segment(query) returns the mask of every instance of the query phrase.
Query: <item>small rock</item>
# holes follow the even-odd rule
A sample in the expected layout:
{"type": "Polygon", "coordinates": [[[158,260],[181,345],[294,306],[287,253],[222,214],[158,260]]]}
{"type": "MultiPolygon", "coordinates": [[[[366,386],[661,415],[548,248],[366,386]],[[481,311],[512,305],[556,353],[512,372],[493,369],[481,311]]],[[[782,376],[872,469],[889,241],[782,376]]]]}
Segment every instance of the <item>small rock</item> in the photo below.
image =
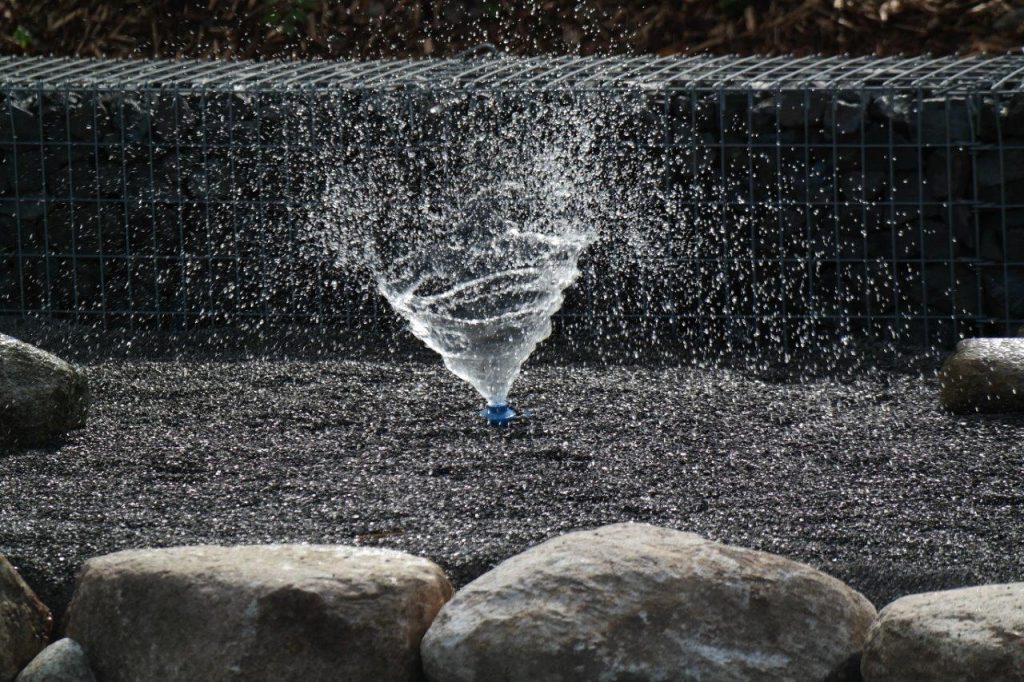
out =
{"type": "Polygon", "coordinates": [[[120,131],[125,143],[136,143],[144,141],[149,133],[150,125],[150,112],[146,109],[135,99],[125,98],[120,102],[120,106],[116,111],[114,120],[120,131]]]}
{"type": "Polygon", "coordinates": [[[673,680],[685,670],[687,679],[722,680],[841,679],[860,648],[876,610],[864,597],[839,581],[805,565],[766,553],[718,544],[688,533],[641,524],[623,523],[557,537],[508,560],[463,588],[438,616],[422,642],[424,669],[430,681],[516,681],[673,680]]]}
{"type": "Polygon", "coordinates": [[[978,201],[998,205],[1013,204],[1017,205],[1024,204],[1024,178],[1020,178],[993,185],[986,185],[978,184],[976,188],[975,197],[978,201]]]}
{"type": "Polygon", "coordinates": [[[78,142],[85,142],[92,141],[95,128],[95,118],[97,113],[94,109],[95,104],[84,100],[79,93],[70,93],[66,101],[68,125],[68,133],[71,140],[78,142]]]}
{"type": "Polygon", "coordinates": [[[21,148],[14,157],[9,160],[6,166],[7,176],[7,181],[10,187],[16,187],[22,197],[41,195],[45,183],[43,155],[39,152],[31,149],[21,148]]]}
{"type": "Polygon", "coordinates": [[[1018,225],[1010,226],[1004,229],[995,228],[985,225],[981,231],[981,248],[980,253],[983,258],[1001,263],[1005,261],[1017,263],[1024,262],[1024,227],[1018,225]]]}
{"type": "Polygon", "coordinates": [[[95,682],[95,678],[89,666],[82,648],[72,639],[64,638],[45,648],[16,678],[16,682],[95,682]]]}
{"type": "Polygon", "coordinates": [[[1005,253],[1001,249],[1002,234],[1006,231],[1019,230],[1024,229],[1024,209],[1008,208],[1010,209],[990,209],[977,212],[977,224],[982,236],[983,249],[985,243],[996,244],[997,251],[993,254],[990,250],[983,252],[983,257],[993,257],[1001,261],[1005,253]]]}
{"type": "Polygon", "coordinates": [[[892,185],[889,189],[891,200],[900,205],[919,206],[928,201],[929,191],[920,174],[916,173],[896,173],[892,179],[892,185]]]}
{"type": "Polygon", "coordinates": [[[1024,141],[1018,140],[1007,140],[1006,144],[1011,146],[1007,148],[981,152],[975,161],[977,177],[977,181],[980,186],[989,186],[998,187],[1024,179],[1024,150],[1018,148],[1024,141]]]}
{"type": "Polygon", "coordinates": [[[821,124],[826,107],[830,106],[829,96],[821,92],[812,90],[795,90],[782,92],[755,105],[755,111],[766,114],[773,123],[773,129],[776,118],[780,128],[790,129],[809,130],[821,124]]]}
{"type": "MultiPolygon", "coordinates": [[[[937,263],[927,263],[920,274],[908,281],[898,294],[904,306],[909,300],[912,309],[927,310],[932,314],[974,317],[980,314],[979,305],[979,284],[977,275],[965,265],[957,264],[951,269],[949,265],[937,263]]],[[[927,250],[937,248],[938,242],[927,250]]]]}
{"type": "Polygon", "coordinates": [[[911,145],[910,139],[899,133],[892,133],[892,147],[888,146],[889,139],[882,143],[887,146],[876,145],[867,147],[863,150],[864,158],[864,167],[870,171],[877,171],[885,173],[888,177],[893,173],[912,171],[919,172],[923,164],[922,150],[911,145]]]}
{"type": "Polygon", "coordinates": [[[842,177],[839,183],[840,191],[845,199],[860,202],[871,202],[876,201],[884,195],[888,178],[885,173],[874,171],[851,171],[842,177]]]}
{"type": "Polygon", "coordinates": [[[913,116],[913,101],[909,95],[883,94],[872,99],[868,108],[869,113],[873,120],[889,125],[892,125],[899,129],[901,133],[906,133],[909,129],[911,120],[913,116]]]}
{"type": "MultiPolygon", "coordinates": [[[[920,128],[917,142],[924,144],[935,144],[966,143],[972,140],[971,109],[967,100],[959,97],[939,97],[926,99],[921,102],[921,110],[919,116],[920,128]]],[[[912,116],[912,120],[916,126],[917,122],[912,116]]]]}
{"type": "Polygon", "coordinates": [[[185,681],[356,680],[417,680],[420,674],[419,641],[443,603],[452,596],[452,587],[439,567],[427,560],[392,550],[333,546],[269,545],[228,547],[206,546],[124,551],[86,561],[68,609],[66,633],[82,645],[98,678],[107,682],[135,680],[185,681]]]}
{"type": "Polygon", "coordinates": [[[998,584],[913,595],[896,600],[881,611],[870,630],[862,659],[861,670],[865,682],[920,680],[959,682],[993,682],[1019,680],[1024,672],[1024,583],[998,584]]]}
{"type": "Polygon", "coordinates": [[[89,403],[88,383],[84,372],[51,354],[0,333],[0,442],[10,442],[28,446],[42,444],[70,430],[85,426],[89,403]]]}
{"type": "Polygon", "coordinates": [[[173,141],[178,135],[179,125],[190,126],[198,125],[198,116],[192,112],[187,99],[174,93],[155,92],[152,96],[150,104],[151,111],[150,124],[154,137],[161,141],[173,141]]]}
{"type": "Polygon", "coordinates": [[[31,98],[26,100],[4,102],[5,115],[0,118],[5,119],[0,124],[0,138],[20,143],[30,143],[39,141],[41,128],[40,124],[38,100],[31,98]]]}
{"type": "Polygon", "coordinates": [[[1019,95],[1015,95],[1009,98],[1005,96],[987,97],[982,99],[977,116],[977,138],[983,142],[998,142],[1004,137],[1024,128],[1024,98],[1019,95]]]}
{"type": "Polygon", "coordinates": [[[231,196],[234,186],[234,179],[232,175],[231,164],[221,159],[210,158],[192,174],[187,179],[187,187],[192,196],[203,199],[208,199],[231,196]]]}
{"type": "MultiPolygon", "coordinates": [[[[949,260],[956,244],[951,244],[950,229],[943,221],[932,219],[926,219],[920,223],[912,222],[893,226],[868,235],[868,254],[872,257],[907,259],[923,256],[926,260],[949,260]]],[[[929,302],[948,298],[949,293],[947,288],[940,288],[934,296],[929,293],[929,302]]],[[[909,293],[913,298],[919,294],[919,286],[909,293]]],[[[937,265],[934,269],[949,268],[943,265],[937,265]]],[[[949,283],[947,278],[942,287],[947,287],[949,283]]]]}
{"type": "Polygon", "coordinates": [[[826,136],[833,137],[840,137],[860,132],[865,109],[864,104],[837,99],[826,106],[824,113],[824,124],[826,136]]]}
{"type": "Polygon", "coordinates": [[[1005,269],[998,267],[982,272],[981,279],[985,293],[985,309],[990,316],[1002,318],[1019,319],[1024,318],[1024,267],[1018,266],[1010,266],[1005,269]]]}
{"type": "Polygon", "coordinates": [[[955,353],[946,360],[939,374],[940,386],[940,400],[946,408],[959,413],[983,412],[990,413],[1024,411],[1024,340],[1017,338],[974,338],[962,340],[958,345],[955,353]]]}
{"type": "Polygon", "coordinates": [[[0,682],[11,682],[18,674],[47,644],[52,626],[52,618],[50,612],[39,600],[31,589],[21,578],[4,556],[0,554],[0,682]]]}
{"type": "Polygon", "coordinates": [[[953,152],[949,155],[943,150],[930,155],[926,164],[926,175],[933,197],[941,199],[949,197],[963,197],[969,189],[971,174],[971,158],[966,152],[953,152]]]}

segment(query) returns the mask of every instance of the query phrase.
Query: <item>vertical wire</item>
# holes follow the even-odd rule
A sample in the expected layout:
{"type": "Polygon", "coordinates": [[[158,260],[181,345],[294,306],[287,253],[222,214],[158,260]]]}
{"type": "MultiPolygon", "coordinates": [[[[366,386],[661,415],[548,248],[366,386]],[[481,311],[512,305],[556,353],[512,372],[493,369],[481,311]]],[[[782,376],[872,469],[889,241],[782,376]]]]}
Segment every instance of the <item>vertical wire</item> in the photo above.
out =
{"type": "MultiPolygon", "coordinates": [[[[969,197],[971,204],[968,216],[968,228],[973,233],[974,243],[973,253],[969,257],[974,265],[972,272],[974,280],[976,307],[975,313],[979,320],[981,325],[988,326],[988,315],[984,300],[982,281],[984,269],[981,248],[980,224],[978,218],[979,187],[978,178],[978,157],[980,140],[976,139],[975,125],[971,125],[970,133],[971,192],[969,197]]],[[[984,112],[984,98],[978,111],[984,112]]],[[[973,332],[978,333],[978,321],[973,332]]],[[[981,97],[976,93],[973,97],[981,97]]]]}
{"type": "Polygon", "coordinates": [[[831,164],[832,180],[831,184],[832,200],[831,208],[833,229],[833,256],[835,264],[835,290],[840,297],[841,305],[837,322],[849,331],[851,312],[849,308],[849,297],[846,289],[842,284],[845,271],[845,264],[842,255],[843,244],[841,237],[839,222],[838,167],[838,147],[837,143],[838,119],[838,93],[833,85],[829,93],[829,104],[831,108],[831,164]]]}
{"type": "MultiPolygon", "coordinates": [[[[324,324],[326,317],[324,299],[325,263],[318,257],[315,263],[314,280],[316,304],[316,324],[324,324]]],[[[316,104],[309,107],[309,124],[308,133],[311,140],[317,129],[317,111],[323,102],[324,93],[320,93],[318,99],[313,90],[309,90],[307,97],[316,104]]],[[[322,191],[318,182],[316,191],[322,191]]],[[[309,204],[308,197],[305,204],[309,204]]]]}
{"type": "MultiPolygon", "coordinates": [[[[698,134],[697,115],[697,90],[692,88],[689,92],[689,104],[690,134],[701,141],[701,152],[706,160],[711,151],[704,143],[704,138],[698,134]]],[[[698,185],[702,182],[697,154],[690,154],[690,161],[692,169],[690,182],[698,185]]],[[[684,206],[693,223],[695,230],[703,221],[703,217],[697,214],[698,206],[684,206]]],[[[698,275],[701,269],[691,257],[695,255],[688,250],[686,252],[691,259],[686,267],[696,269],[697,273],[686,272],[687,277],[699,281],[698,275]]],[[[713,324],[710,319],[706,318],[703,323],[706,328],[711,328],[713,324]]],[[[692,309],[692,298],[685,313],[689,315],[692,309]]],[[[672,202],[677,205],[680,200],[673,197],[672,202]]]]}
{"type": "Polygon", "coordinates": [[[108,279],[106,252],[104,246],[103,222],[105,205],[101,182],[100,164],[99,117],[99,108],[102,103],[102,96],[103,90],[97,88],[93,93],[92,101],[93,107],[93,147],[94,183],[96,202],[97,252],[99,261],[100,285],[100,294],[102,327],[105,331],[109,328],[110,316],[108,303],[106,283],[108,279]]]}
{"type": "MultiPolygon", "coordinates": [[[[204,88],[200,90],[201,124],[201,149],[203,172],[203,190],[201,195],[196,197],[202,204],[203,218],[205,237],[205,273],[200,269],[200,276],[205,275],[206,282],[205,300],[199,318],[204,328],[215,320],[213,283],[214,277],[214,263],[211,227],[210,205],[214,200],[211,188],[210,174],[209,145],[208,137],[210,124],[209,113],[208,90],[204,88]]],[[[201,255],[195,259],[201,264],[204,259],[201,255]]]]}
{"type": "Polygon", "coordinates": [[[127,310],[129,321],[129,329],[135,329],[135,302],[132,285],[134,260],[131,245],[130,233],[131,225],[128,209],[129,204],[126,153],[125,149],[126,141],[125,129],[126,123],[124,112],[124,101],[126,92],[121,90],[118,97],[120,126],[120,139],[122,211],[125,229],[124,242],[125,251],[124,255],[127,310]]]}
{"type": "Polygon", "coordinates": [[[181,124],[183,90],[175,89],[173,93],[174,138],[175,158],[175,204],[177,209],[179,286],[178,290],[179,316],[182,332],[190,329],[190,317],[188,287],[188,260],[186,252],[186,244],[184,224],[184,195],[182,189],[181,124]]]}
{"type": "MultiPolygon", "coordinates": [[[[266,244],[265,231],[260,229],[257,243],[258,281],[259,303],[259,313],[258,324],[261,328],[266,322],[268,317],[268,301],[269,289],[267,281],[266,260],[266,244]]],[[[264,122],[264,95],[270,96],[264,91],[260,90],[254,94],[257,105],[257,118],[256,141],[258,146],[257,157],[257,176],[262,182],[267,170],[267,146],[263,140],[264,122]]],[[[259,192],[257,202],[257,215],[261,226],[266,225],[266,200],[264,192],[259,192]]]]}
{"type": "Polygon", "coordinates": [[[68,216],[70,236],[72,283],[72,299],[74,311],[73,317],[76,323],[81,322],[80,297],[78,279],[78,261],[77,228],[75,218],[75,206],[73,168],[74,157],[73,152],[70,112],[71,106],[71,90],[66,88],[61,91],[63,96],[65,119],[65,133],[67,149],[68,203],[68,216]]]}
{"type": "MultiPolygon", "coordinates": [[[[960,334],[959,320],[963,312],[959,309],[960,287],[957,275],[956,250],[954,239],[954,222],[953,207],[955,190],[953,171],[951,112],[950,95],[948,91],[944,97],[944,109],[947,134],[945,149],[945,160],[946,186],[945,203],[947,242],[948,248],[947,252],[951,298],[950,303],[950,311],[952,328],[951,333],[954,340],[959,338],[960,334]]],[[[935,196],[934,187],[931,195],[935,196]]],[[[937,242],[941,235],[936,235],[937,242]]]]}
{"type": "MultiPolygon", "coordinates": [[[[721,189],[717,198],[717,206],[720,213],[728,211],[723,193],[728,186],[726,159],[727,154],[725,128],[725,117],[726,97],[724,89],[717,89],[718,108],[718,139],[717,144],[719,151],[720,180],[719,185],[721,189]]],[[[731,350],[735,326],[734,311],[731,311],[730,304],[731,297],[730,293],[732,276],[728,268],[736,266],[730,259],[726,259],[723,268],[725,275],[723,280],[724,290],[723,310],[726,314],[723,324],[728,328],[729,337],[726,342],[726,347],[731,350]]]]}
{"type": "Polygon", "coordinates": [[[1005,336],[1011,336],[1011,312],[1010,301],[1011,297],[1009,273],[1009,250],[1007,220],[1006,176],[1003,129],[1000,115],[995,116],[997,139],[1000,198],[1000,218],[999,222],[1001,231],[1003,283],[1003,326],[1005,336]]]}
{"type": "MultiPolygon", "coordinates": [[[[782,130],[780,118],[780,105],[783,98],[780,89],[773,96],[774,147],[773,152],[775,164],[775,196],[774,207],[769,206],[770,210],[774,210],[776,217],[779,277],[782,305],[782,320],[780,333],[782,337],[783,351],[789,357],[791,336],[796,340],[800,333],[801,323],[798,317],[791,320],[788,308],[788,298],[790,294],[790,273],[786,271],[790,262],[788,254],[791,227],[788,223],[792,216],[789,208],[783,209],[784,204],[781,160],[782,152],[782,130]]],[[[799,279],[799,272],[793,280],[799,279]]]]}
{"type": "Polygon", "coordinates": [[[888,168],[887,179],[888,194],[887,199],[888,219],[891,244],[892,261],[894,276],[893,283],[894,307],[893,318],[890,327],[894,342],[901,340],[901,332],[900,328],[902,319],[901,310],[901,283],[903,274],[899,254],[897,235],[901,225],[897,220],[897,211],[895,197],[895,90],[889,86],[883,93],[890,103],[891,115],[888,122],[887,149],[887,164],[888,168]]]}
{"type": "MultiPolygon", "coordinates": [[[[760,220],[755,209],[756,204],[754,178],[753,158],[755,151],[753,140],[753,92],[748,86],[745,91],[746,103],[746,142],[745,149],[747,160],[747,199],[750,205],[746,208],[750,224],[749,231],[751,238],[750,250],[751,282],[750,309],[751,319],[745,322],[744,326],[748,334],[753,330],[754,345],[755,349],[760,347],[760,333],[763,322],[759,316],[759,311],[763,311],[764,307],[760,299],[761,293],[758,283],[758,267],[761,256],[757,232],[764,227],[760,225],[760,220]]],[[[771,321],[767,327],[771,329],[771,321]]]]}
{"type": "Polygon", "coordinates": [[[819,255],[815,248],[814,233],[818,231],[811,216],[816,216],[811,200],[810,192],[811,180],[810,176],[811,168],[810,154],[811,112],[811,100],[809,87],[805,83],[800,90],[803,107],[802,113],[803,117],[803,200],[802,204],[805,227],[805,257],[807,261],[807,279],[809,307],[812,311],[815,333],[819,333],[823,325],[821,320],[822,316],[820,304],[817,298],[815,283],[819,265],[819,255]]]}
{"type": "Polygon", "coordinates": [[[13,170],[14,207],[19,288],[21,315],[24,319],[28,314],[28,303],[25,288],[25,262],[24,234],[22,222],[22,213],[21,184],[18,151],[19,146],[14,111],[14,100],[16,91],[12,90],[7,93],[8,112],[11,128],[12,143],[11,147],[12,151],[11,167],[13,170]]]}
{"type": "Polygon", "coordinates": [[[148,85],[143,87],[144,101],[143,114],[148,121],[147,130],[147,146],[149,183],[150,231],[153,251],[151,258],[153,285],[153,300],[154,322],[158,326],[163,320],[160,291],[160,264],[159,255],[160,255],[156,214],[156,188],[154,172],[154,155],[153,132],[154,112],[152,92],[148,85]]]}
{"type": "MultiPolygon", "coordinates": [[[[284,261],[283,265],[286,278],[288,304],[285,312],[275,309],[274,314],[275,320],[293,320],[298,318],[297,292],[298,284],[294,259],[297,236],[293,219],[295,198],[291,194],[295,186],[289,185],[286,189],[286,201],[284,206],[288,213],[287,226],[288,233],[283,258],[279,254],[279,258],[284,261]]],[[[296,117],[296,126],[294,132],[289,125],[291,117],[284,121],[284,143],[282,153],[284,167],[288,169],[287,177],[289,182],[294,178],[293,172],[296,148],[302,150],[302,135],[300,119],[296,117]],[[294,133],[295,139],[291,139],[294,133]]],[[[287,101],[291,110],[300,105],[297,97],[292,93],[287,101]]]]}
{"type": "Polygon", "coordinates": [[[921,311],[923,318],[923,333],[922,346],[928,346],[932,343],[931,334],[928,289],[928,268],[925,257],[924,210],[924,181],[925,165],[923,160],[925,140],[923,135],[924,105],[924,91],[919,85],[916,91],[916,103],[915,112],[917,120],[916,131],[917,137],[915,150],[917,155],[917,223],[922,301],[921,311]]]}
{"type": "Polygon", "coordinates": [[[871,265],[873,264],[869,254],[868,241],[868,229],[870,225],[868,221],[869,208],[868,185],[867,180],[866,121],[868,114],[868,95],[863,90],[859,93],[860,119],[859,132],[860,144],[858,145],[860,154],[860,185],[859,198],[861,205],[861,260],[860,267],[862,278],[861,288],[866,320],[863,325],[872,337],[875,333],[876,325],[872,303],[876,290],[871,265]]]}
{"type": "MultiPolygon", "coordinates": [[[[338,122],[344,121],[347,127],[350,123],[350,119],[344,115],[343,103],[348,99],[351,107],[355,110],[360,100],[350,93],[346,93],[338,97],[336,105],[330,108],[338,122]]],[[[339,158],[345,158],[350,154],[349,146],[353,132],[348,128],[343,128],[337,141],[339,146],[338,153],[339,158]]],[[[352,330],[353,326],[352,315],[352,309],[356,304],[355,300],[350,299],[346,292],[344,307],[345,330],[352,330]]],[[[331,300],[336,306],[337,297],[331,300]]]]}
{"type": "MultiPolygon", "coordinates": [[[[671,170],[671,159],[675,152],[672,136],[674,128],[672,110],[673,97],[669,88],[662,89],[663,99],[661,115],[663,128],[661,137],[662,143],[662,180],[661,185],[666,205],[658,209],[664,212],[673,194],[673,180],[671,170]]],[[[678,302],[676,287],[679,283],[677,278],[678,268],[673,275],[673,283],[670,302],[671,307],[666,310],[667,316],[662,327],[667,333],[678,322],[676,317],[678,302]]],[[[674,245],[674,238],[669,243],[674,245]]]]}
{"type": "MultiPolygon", "coordinates": [[[[379,335],[382,330],[381,294],[375,291],[370,294],[372,303],[372,329],[373,333],[379,335]]],[[[367,93],[366,98],[372,103],[375,97],[367,93]]],[[[380,98],[380,95],[375,96],[380,98]]]]}
{"type": "Polygon", "coordinates": [[[43,124],[44,112],[42,87],[38,86],[36,90],[36,101],[38,112],[38,124],[40,163],[40,188],[43,211],[42,215],[43,235],[43,256],[42,260],[45,274],[45,311],[48,316],[53,317],[53,284],[51,274],[53,255],[50,250],[49,213],[50,208],[47,175],[47,144],[43,124]]]}
{"type": "Polygon", "coordinates": [[[227,123],[228,129],[228,153],[229,190],[231,194],[227,199],[227,204],[230,208],[233,244],[233,257],[234,290],[229,304],[225,313],[230,312],[232,320],[239,320],[243,318],[244,311],[241,305],[242,288],[241,279],[241,239],[238,223],[238,212],[241,207],[239,198],[243,193],[243,188],[239,187],[236,164],[236,156],[238,152],[235,146],[235,105],[236,99],[234,95],[228,95],[227,123]]]}

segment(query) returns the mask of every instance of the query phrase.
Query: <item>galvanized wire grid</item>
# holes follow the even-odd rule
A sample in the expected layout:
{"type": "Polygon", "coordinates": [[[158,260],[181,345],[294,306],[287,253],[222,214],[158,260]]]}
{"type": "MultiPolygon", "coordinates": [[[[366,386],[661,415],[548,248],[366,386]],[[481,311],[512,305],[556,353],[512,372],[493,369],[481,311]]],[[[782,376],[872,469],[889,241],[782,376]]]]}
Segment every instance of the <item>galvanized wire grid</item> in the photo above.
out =
{"type": "Polygon", "coordinates": [[[1024,89],[1024,59],[1018,56],[956,58],[948,57],[929,58],[708,56],[668,57],[545,57],[523,58],[473,56],[460,60],[385,60],[373,62],[321,61],[238,61],[100,60],[0,57],[0,82],[7,88],[49,89],[66,88],[115,89],[198,89],[212,91],[302,89],[384,89],[410,87],[568,90],[640,87],[655,90],[683,90],[702,88],[747,90],[812,88],[925,90],[936,93],[964,90],[972,92],[1018,92],[1024,89]]]}
{"type": "MultiPolygon", "coordinates": [[[[660,163],[672,218],[687,227],[665,237],[658,296],[633,296],[615,315],[681,335],[714,329],[741,340],[774,343],[852,332],[917,343],[947,342],[966,334],[1012,334],[1024,318],[1024,57],[932,59],[705,57],[510,58],[473,56],[469,59],[380,62],[183,62],[3,58],[0,62],[0,144],[5,172],[0,177],[0,314],[46,314],[109,324],[155,324],[176,330],[207,323],[307,321],[377,329],[383,323],[378,298],[299,252],[295,217],[303,172],[311,158],[352,144],[334,124],[330,110],[351,93],[381,92],[408,100],[409,137],[399,144],[441,144],[422,122],[437,92],[455,89],[515,99],[565,91],[643,100],[650,113],[632,140],[660,163]],[[726,239],[693,248],[693,230],[717,222],[737,226],[726,239]]],[[[605,315],[599,268],[593,267],[567,299],[561,320],[591,322],[605,315]]]]}

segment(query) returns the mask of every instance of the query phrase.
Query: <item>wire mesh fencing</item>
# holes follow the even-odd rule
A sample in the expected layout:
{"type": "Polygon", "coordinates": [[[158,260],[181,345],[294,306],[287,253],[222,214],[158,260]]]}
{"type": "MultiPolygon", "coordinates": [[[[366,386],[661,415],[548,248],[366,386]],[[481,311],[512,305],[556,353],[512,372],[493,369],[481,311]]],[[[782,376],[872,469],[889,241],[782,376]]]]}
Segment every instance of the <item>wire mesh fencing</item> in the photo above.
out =
{"type": "Polygon", "coordinates": [[[294,322],[380,329],[394,321],[366,281],[302,246],[303,223],[319,210],[317,188],[354,150],[371,144],[429,154],[444,151],[453,122],[466,107],[496,111],[570,97],[579,102],[632,104],[608,109],[621,119],[603,144],[611,157],[644,167],[655,188],[643,199],[655,230],[636,272],[620,267],[614,280],[608,276],[609,247],[593,249],[559,316],[564,325],[618,325],[624,332],[707,337],[709,330],[739,344],[797,344],[854,333],[919,344],[946,343],[968,334],[1012,334],[1024,321],[1024,57],[935,59],[694,57],[510,58],[477,53],[464,59],[379,62],[172,62],[8,58],[0,61],[0,155],[0,315],[42,314],[107,325],[149,325],[177,331],[199,325],[294,322]],[[358,133],[374,117],[389,119],[379,140],[358,133]]]}

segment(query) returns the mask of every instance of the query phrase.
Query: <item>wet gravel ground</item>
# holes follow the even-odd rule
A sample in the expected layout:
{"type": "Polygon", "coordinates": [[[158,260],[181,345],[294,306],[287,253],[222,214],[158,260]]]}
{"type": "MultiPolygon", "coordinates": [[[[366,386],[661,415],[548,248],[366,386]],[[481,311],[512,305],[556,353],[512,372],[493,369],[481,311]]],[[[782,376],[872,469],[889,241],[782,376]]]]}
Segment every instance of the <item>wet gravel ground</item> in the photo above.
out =
{"type": "Polygon", "coordinates": [[[507,429],[488,428],[475,416],[480,400],[428,354],[401,357],[339,352],[331,359],[95,358],[88,363],[95,401],[88,428],[49,448],[0,453],[0,549],[58,615],[70,597],[75,572],[85,558],[125,548],[203,543],[315,542],[388,546],[431,557],[462,585],[502,560],[556,533],[624,520],[652,522],[809,562],[851,583],[879,606],[904,593],[1024,577],[1024,418],[1005,416],[950,416],[936,404],[935,356],[904,356],[878,366],[800,374],[778,367],[597,363],[554,355],[531,362],[514,390],[514,403],[536,409],[536,415],[507,429]]]}

